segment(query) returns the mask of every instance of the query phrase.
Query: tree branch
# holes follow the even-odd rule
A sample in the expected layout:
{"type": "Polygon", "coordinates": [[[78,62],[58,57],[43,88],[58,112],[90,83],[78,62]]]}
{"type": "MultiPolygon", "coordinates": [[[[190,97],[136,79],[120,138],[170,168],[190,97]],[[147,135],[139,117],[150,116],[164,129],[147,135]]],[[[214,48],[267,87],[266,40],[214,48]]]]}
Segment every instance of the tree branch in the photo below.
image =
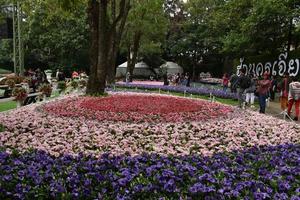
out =
{"type": "Polygon", "coordinates": [[[130,7],[130,0],[121,0],[120,2],[119,9],[119,13],[117,17],[115,19],[112,24],[112,27],[115,27],[120,20],[126,16],[126,13],[129,11],[130,7]]]}

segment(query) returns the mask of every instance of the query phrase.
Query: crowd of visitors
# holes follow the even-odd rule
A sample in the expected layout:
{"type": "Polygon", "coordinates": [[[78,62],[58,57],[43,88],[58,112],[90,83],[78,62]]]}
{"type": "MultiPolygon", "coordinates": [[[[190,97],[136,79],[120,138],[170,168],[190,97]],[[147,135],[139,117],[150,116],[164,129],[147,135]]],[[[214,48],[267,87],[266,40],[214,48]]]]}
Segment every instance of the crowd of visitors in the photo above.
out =
{"type": "Polygon", "coordinates": [[[182,73],[183,74],[178,73],[176,74],[171,74],[167,75],[167,74],[163,76],[164,80],[164,85],[168,85],[179,86],[179,85],[183,86],[190,87],[191,78],[189,74],[190,73],[184,73],[186,74],[182,73]]]}
{"type": "Polygon", "coordinates": [[[45,72],[39,68],[38,68],[35,70],[34,70],[30,68],[26,72],[25,70],[24,76],[27,78],[28,82],[29,88],[32,88],[33,92],[36,92],[37,88],[42,84],[45,83],[49,83],[47,76],[45,72]]]}
{"type": "Polygon", "coordinates": [[[294,120],[298,120],[300,113],[300,83],[296,77],[290,78],[288,73],[285,73],[281,79],[270,75],[267,71],[260,77],[258,77],[253,74],[246,74],[245,70],[241,68],[239,77],[237,74],[232,74],[229,78],[229,74],[224,74],[223,78],[223,89],[226,93],[228,87],[232,93],[237,93],[238,95],[239,105],[242,109],[246,106],[254,107],[255,95],[258,99],[259,105],[259,113],[265,113],[266,105],[268,101],[274,101],[277,93],[281,94],[279,97],[282,111],[286,111],[289,116],[291,115],[291,110],[294,104],[295,106],[295,116],[294,120]]]}

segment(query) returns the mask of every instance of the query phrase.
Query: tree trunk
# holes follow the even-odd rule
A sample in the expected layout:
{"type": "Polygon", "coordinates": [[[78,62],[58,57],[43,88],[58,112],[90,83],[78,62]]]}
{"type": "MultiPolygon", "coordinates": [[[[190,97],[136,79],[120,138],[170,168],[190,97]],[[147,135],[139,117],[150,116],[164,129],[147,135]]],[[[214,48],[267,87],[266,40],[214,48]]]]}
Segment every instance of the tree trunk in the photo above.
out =
{"type": "Polygon", "coordinates": [[[129,54],[127,62],[127,72],[129,72],[131,76],[130,82],[131,80],[132,82],[133,73],[136,62],[137,64],[138,57],[138,53],[140,45],[140,42],[142,34],[140,31],[139,31],[134,34],[132,49],[131,46],[128,50],[129,54]]]}
{"type": "Polygon", "coordinates": [[[109,24],[107,12],[108,0],[102,0],[100,1],[99,10],[99,32],[98,37],[99,35],[98,46],[98,58],[97,75],[97,79],[95,82],[95,86],[97,89],[97,93],[102,94],[104,93],[106,84],[106,78],[108,66],[108,60],[109,60],[108,56],[108,52],[111,47],[113,38],[113,35],[110,35],[109,28],[109,24]]]}
{"type": "Polygon", "coordinates": [[[98,47],[99,41],[98,35],[99,17],[98,19],[99,13],[99,2],[96,1],[98,0],[91,0],[89,1],[88,10],[88,20],[90,28],[91,41],[90,52],[90,71],[88,83],[87,88],[87,94],[92,94],[97,93],[96,81],[97,79],[98,53],[98,47]]]}
{"type": "MultiPolygon", "coordinates": [[[[123,15],[123,17],[120,21],[120,24],[112,29],[112,34],[114,37],[113,43],[109,53],[109,68],[107,76],[107,80],[108,84],[113,84],[115,81],[116,66],[116,62],[118,51],[120,44],[122,36],[126,22],[127,17],[130,9],[130,1],[127,1],[121,14],[123,15]]],[[[113,20],[116,20],[115,10],[115,6],[112,6],[112,16],[113,20]]]]}
{"type": "Polygon", "coordinates": [[[87,94],[94,95],[103,94],[105,91],[107,77],[107,73],[111,71],[111,64],[115,65],[116,54],[120,45],[115,45],[120,43],[121,37],[117,38],[118,35],[116,31],[119,23],[121,22],[125,23],[130,7],[130,0],[123,0],[119,1],[119,12],[118,16],[115,16],[115,12],[110,12],[114,16],[110,18],[112,19],[111,23],[108,14],[108,6],[111,2],[111,7],[113,11],[115,11],[115,4],[116,0],[89,0],[89,5],[88,9],[90,29],[91,31],[91,39],[92,41],[90,51],[90,57],[91,61],[90,72],[89,80],[87,88],[87,94]]]}

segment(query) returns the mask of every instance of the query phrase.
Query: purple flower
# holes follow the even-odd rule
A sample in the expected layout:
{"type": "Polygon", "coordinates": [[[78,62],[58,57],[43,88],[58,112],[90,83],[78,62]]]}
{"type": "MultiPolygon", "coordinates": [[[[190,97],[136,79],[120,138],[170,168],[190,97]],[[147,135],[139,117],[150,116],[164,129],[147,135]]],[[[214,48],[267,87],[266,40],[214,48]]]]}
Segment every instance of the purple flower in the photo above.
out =
{"type": "Polygon", "coordinates": [[[260,192],[255,192],[254,195],[254,199],[260,200],[261,199],[269,199],[270,197],[270,195],[266,193],[260,192]]]}
{"type": "Polygon", "coordinates": [[[288,199],[288,195],[285,193],[276,193],[273,197],[274,200],[287,200],[288,199]]]}
{"type": "Polygon", "coordinates": [[[164,189],[168,192],[175,192],[176,186],[174,179],[170,179],[164,186],[164,189]]]}
{"type": "Polygon", "coordinates": [[[128,179],[126,178],[122,178],[118,180],[118,184],[123,187],[127,185],[128,181],[128,179]]]}

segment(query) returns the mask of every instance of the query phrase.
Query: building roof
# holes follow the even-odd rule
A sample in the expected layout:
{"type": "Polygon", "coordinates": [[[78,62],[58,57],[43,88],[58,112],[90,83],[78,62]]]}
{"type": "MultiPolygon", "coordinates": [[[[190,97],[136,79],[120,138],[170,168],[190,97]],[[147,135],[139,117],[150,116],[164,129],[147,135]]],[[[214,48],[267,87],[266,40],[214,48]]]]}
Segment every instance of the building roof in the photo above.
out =
{"type": "MultiPolygon", "coordinates": [[[[135,66],[135,68],[144,68],[148,69],[150,67],[144,62],[138,62],[135,66]]],[[[118,66],[118,68],[127,68],[127,62],[124,63],[118,66]]]]}
{"type": "Polygon", "coordinates": [[[166,62],[166,63],[160,66],[160,68],[175,69],[181,69],[183,68],[176,63],[172,62],[166,62]]]}

